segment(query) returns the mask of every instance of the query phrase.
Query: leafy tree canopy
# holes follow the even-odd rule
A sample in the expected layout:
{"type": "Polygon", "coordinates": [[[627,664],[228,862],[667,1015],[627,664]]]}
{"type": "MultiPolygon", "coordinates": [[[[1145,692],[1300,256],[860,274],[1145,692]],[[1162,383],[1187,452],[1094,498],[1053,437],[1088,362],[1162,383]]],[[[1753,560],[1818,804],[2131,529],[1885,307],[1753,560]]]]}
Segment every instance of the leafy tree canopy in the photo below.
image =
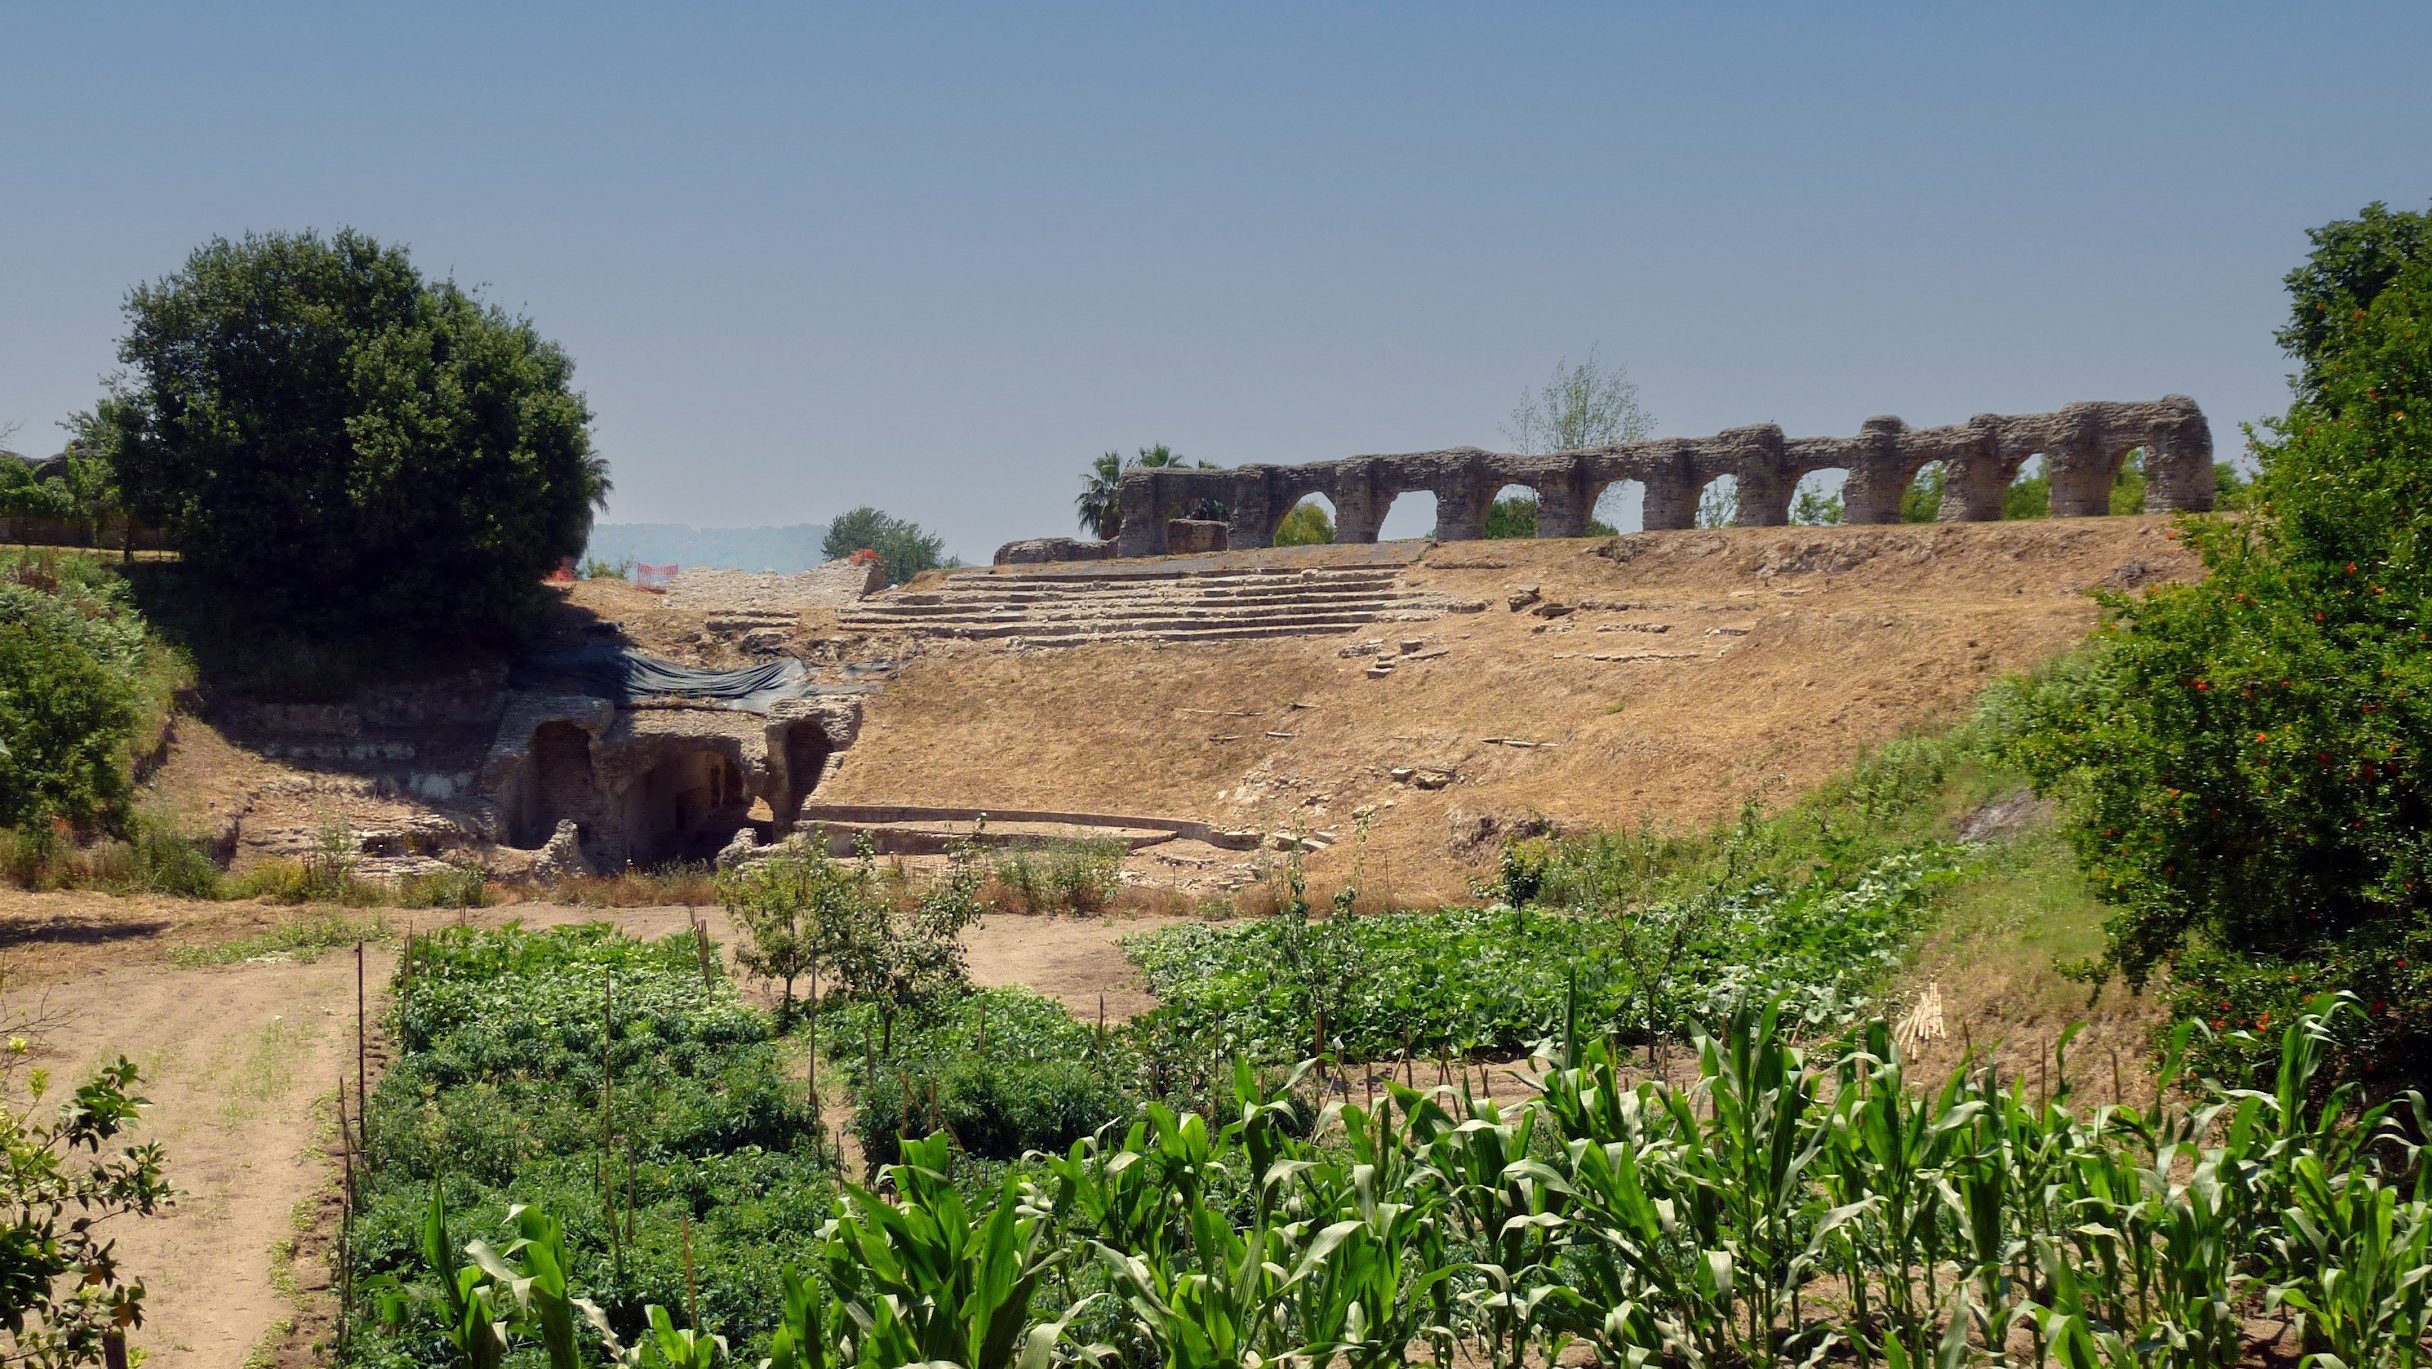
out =
{"type": "Polygon", "coordinates": [[[1545,385],[1525,393],[1502,431],[1520,453],[1537,454],[1580,449],[1642,439],[1653,431],[1653,419],[1640,402],[1638,389],[1622,365],[1602,365],[1595,347],[1591,347],[1584,362],[1559,361],[1545,385]]]}
{"type": "Polygon", "coordinates": [[[866,549],[877,555],[889,583],[902,584],[921,572],[952,564],[943,554],[943,538],[924,532],[918,525],[866,505],[850,510],[832,521],[823,543],[823,552],[830,560],[849,556],[866,549]]]}
{"type": "Polygon", "coordinates": [[[2176,956],[2172,980],[2211,1016],[2245,1021],[2324,988],[2356,991],[2374,1025],[2351,1062],[2363,1070],[2432,1078],[2432,784],[2425,739],[2432,736],[2432,281],[2432,236],[2375,208],[2362,220],[2317,231],[2315,260],[2290,278],[2297,319],[2285,333],[2304,369],[2290,413],[2256,437],[2260,467],[2248,517],[2192,519],[2184,526],[2209,571],[2204,582],[2109,601],[2110,623],[2091,653],[2032,689],[2019,751],[2040,785],[2073,799],[2072,833],[2091,879],[2119,909],[2111,924],[2109,963],[2137,978],[2176,956]],[[2353,269],[2358,236],[2407,245],[2396,264],[2353,269]],[[2341,309],[2317,310],[2326,279],[2339,279],[2341,309]]]}
{"type": "Polygon", "coordinates": [[[1325,505],[1313,499],[1304,500],[1287,513],[1278,528],[1273,541],[1276,546],[1314,545],[1332,543],[1336,529],[1325,505]]]}
{"type": "Polygon", "coordinates": [[[216,238],[194,250],[181,270],[129,294],[120,357],[127,367],[91,420],[88,439],[108,454],[127,508],[170,534],[192,572],[256,615],[302,631],[348,631],[375,617],[386,629],[450,637],[509,629],[540,601],[542,576],[581,547],[609,486],[568,356],[525,320],[483,303],[450,281],[425,281],[404,252],[345,228],[326,239],[313,232],[216,238]]]}

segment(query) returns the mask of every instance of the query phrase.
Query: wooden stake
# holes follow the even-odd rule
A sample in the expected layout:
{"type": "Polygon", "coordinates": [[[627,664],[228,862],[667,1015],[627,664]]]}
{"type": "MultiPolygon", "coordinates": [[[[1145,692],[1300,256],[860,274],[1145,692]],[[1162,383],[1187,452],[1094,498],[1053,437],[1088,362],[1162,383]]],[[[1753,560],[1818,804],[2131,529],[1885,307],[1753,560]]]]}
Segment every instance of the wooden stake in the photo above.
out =
{"type": "Polygon", "coordinates": [[[363,1149],[368,1150],[367,1109],[363,1104],[368,1097],[367,1074],[365,959],[365,944],[359,940],[356,947],[358,1012],[357,1051],[358,1078],[356,1118],[358,1138],[363,1149]]]}
{"type": "Polygon", "coordinates": [[[806,1010],[809,1021],[809,1047],[807,1055],[806,1075],[811,1122],[815,1132],[821,1128],[822,1108],[818,1087],[818,1064],[820,1048],[818,1025],[819,1001],[819,978],[815,957],[810,968],[810,995],[806,1010]]]}
{"type": "Polygon", "coordinates": [[[688,908],[688,918],[692,919],[696,937],[696,947],[705,989],[714,989],[712,958],[705,920],[694,917],[688,908]]]}
{"type": "Polygon", "coordinates": [[[689,1211],[681,1213],[681,1230],[683,1265],[685,1279],[688,1323],[693,1328],[697,1330],[700,1324],[697,1303],[697,1293],[691,1232],[692,1226],[689,1211]]]}
{"type": "Polygon", "coordinates": [[[1316,1013],[1313,1032],[1313,1040],[1316,1078],[1322,1094],[1326,1076],[1326,1038],[1324,1009],[1320,1008],[1316,1013]]]}
{"type": "Polygon", "coordinates": [[[353,1153],[348,1134],[345,1083],[342,1075],[337,1092],[337,1128],[342,1166],[341,1227],[338,1257],[339,1311],[337,1338],[342,1347],[350,1340],[352,1276],[351,1245],[354,1199],[353,1153]]]}
{"type": "MultiPolygon", "coordinates": [[[[615,1208],[615,1186],[612,1166],[614,1151],[613,1098],[613,970],[603,969],[603,1026],[601,1103],[601,1129],[596,1170],[603,1189],[604,1204],[612,1237],[617,1228],[615,1208]]],[[[621,1245],[611,1249],[622,1275],[621,1245]]]]}

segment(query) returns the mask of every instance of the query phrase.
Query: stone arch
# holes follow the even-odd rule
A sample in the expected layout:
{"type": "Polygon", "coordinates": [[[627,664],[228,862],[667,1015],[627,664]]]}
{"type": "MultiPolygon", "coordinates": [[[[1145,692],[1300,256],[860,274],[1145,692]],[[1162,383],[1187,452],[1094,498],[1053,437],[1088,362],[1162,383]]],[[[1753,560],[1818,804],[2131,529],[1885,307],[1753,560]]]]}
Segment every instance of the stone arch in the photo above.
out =
{"type": "Polygon", "coordinates": [[[2050,516],[2054,510],[2050,481],[2053,465],[2046,453],[2037,450],[2006,467],[2000,519],[2032,519],[2050,516]]]}
{"type": "Polygon", "coordinates": [[[2111,495],[2119,476],[2131,456],[2147,449],[2143,443],[2113,440],[2076,455],[2073,459],[2053,460],[2047,457],[2045,471],[2050,489],[2048,508],[2050,517],[2102,516],[2111,513],[2111,495]]]}
{"type": "Polygon", "coordinates": [[[673,738],[662,746],[621,796],[621,824],[628,860],[639,865],[706,859],[714,855],[748,819],[751,795],[739,744],[727,737],[673,738]]]}
{"type": "Polygon", "coordinates": [[[1621,532],[1637,531],[1645,528],[1649,482],[1638,477],[1625,475],[1606,480],[1592,489],[1589,502],[1591,521],[1621,532]]]}
{"type": "Polygon", "coordinates": [[[1709,475],[1697,484],[1693,505],[1693,526],[1703,527],[1747,526],[1746,513],[1739,505],[1740,476],[1737,471],[1723,470],[1709,475]]]}
{"type": "Polygon", "coordinates": [[[1579,536],[1587,532],[1597,497],[1617,477],[1644,480],[1642,526],[1650,531],[1692,526],[1701,494],[1729,475],[1740,527],[1785,523],[1800,478],[1824,468],[1846,471],[1842,492],[1847,522],[1895,522],[1920,469],[1941,462],[1943,522],[1996,520],[2018,466],[2036,452],[2051,457],[2061,515],[2107,513],[2110,484],[2128,451],[2146,450],[2146,510],[2154,512],[2204,511],[2214,499],[2211,433],[2200,409],[2184,395],[2148,402],[2091,402],[2039,414],[1977,414],[1963,423],[1916,429],[1891,416],[1868,418],[1856,437],[1789,438],[1773,423],[1724,430],[1709,437],[1656,439],[1546,454],[1505,454],[1464,447],[1394,455],[1367,455],[1295,466],[1246,466],[1227,471],[1167,468],[1125,471],[1117,491],[1124,519],[1117,550],[1122,556],[1154,556],[1168,551],[1167,517],[1186,496],[1227,503],[1231,547],[1258,547],[1294,504],[1316,491],[1333,506],[1338,542],[1372,542],[1396,494],[1425,487],[1437,496],[1439,540],[1467,539],[1485,532],[1488,491],[1520,483],[1535,491],[1540,536],[1579,536]]]}
{"type": "Polygon", "coordinates": [[[508,816],[509,846],[536,850],[547,843],[559,822],[570,818],[580,823],[590,821],[596,809],[597,791],[590,733],[571,721],[551,720],[536,725],[529,742],[527,767],[508,816]]]}
{"type": "Polygon", "coordinates": [[[1422,485],[1407,488],[1397,492],[1385,503],[1378,536],[1380,541],[1430,539],[1436,537],[1442,503],[1434,488],[1422,485]]]}
{"type": "Polygon", "coordinates": [[[1273,545],[1285,522],[1294,510],[1306,503],[1322,508],[1329,525],[1335,528],[1339,537],[1340,524],[1334,500],[1323,490],[1312,489],[1291,499],[1275,517],[1273,522],[1267,529],[1268,544],[1273,545]]]}
{"type": "Polygon", "coordinates": [[[1916,507],[1923,521],[1938,521],[1946,489],[1949,464],[1940,458],[1923,463],[1913,472],[1901,490],[1900,499],[1895,511],[1895,520],[1906,521],[1911,506],[1916,507]]]}
{"type": "Polygon", "coordinates": [[[1792,484],[1788,521],[1795,525],[1839,524],[1854,521],[1849,515],[1847,493],[1853,473],[1846,467],[1817,466],[1802,472],[1792,484]]]}
{"type": "Polygon", "coordinates": [[[1481,535],[1487,537],[1531,537],[1543,535],[1537,516],[1541,509],[1540,494],[1535,486],[1517,479],[1503,479],[1487,492],[1484,504],[1484,519],[1481,535]]]}

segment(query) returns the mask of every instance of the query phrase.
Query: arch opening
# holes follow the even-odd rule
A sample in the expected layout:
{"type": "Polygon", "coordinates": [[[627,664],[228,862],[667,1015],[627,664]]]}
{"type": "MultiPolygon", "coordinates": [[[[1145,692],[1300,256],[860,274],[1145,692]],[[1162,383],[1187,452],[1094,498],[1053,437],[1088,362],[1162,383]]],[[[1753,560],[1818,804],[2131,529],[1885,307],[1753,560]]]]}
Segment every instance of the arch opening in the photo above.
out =
{"type": "Polygon", "coordinates": [[[2145,512],[2147,489],[2146,461],[2149,454],[2147,449],[2141,446],[2122,452],[2112,464],[2108,513],[2115,515],[2140,514],[2145,512]]]}
{"type": "Polygon", "coordinates": [[[590,734],[578,725],[555,719],[536,726],[529,743],[529,764],[509,817],[509,845],[521,849],[538,849],[547,843],[560,821],[570,818],[581,821],[590,815],[596,793],[590,734]]]}
{"type": "Polygon", "coordinates": [[[1802,476],[1794,487],[1789,507],[1788,522],[1798,526],[1821,526],[1840,525],[1849,520],[1844,494],[1849,473],[1845,468],[1825,468],[1811,471],[1802,476]]]}
{"type": "Polygon", "coordinates": [[[1735,525],[1738,517],[1738,483],[1734,475],[1726,473],[1712,478],[1701,486],[1697,498],[1694,525],[1699,528],[1721,528],[1735,525]]]}
{"type": "Polygon", "coordinates": [[[1380,525],[1379,541],[1411,540],[1436,537],[1439,520],[1439,500],[1433,489],[1418,488],[1400,492],[1388,502],[1385,516],[1380,525]]]}
{"type": "Polygon", "coordinates": [[[2046,518],[2051,513],[2051,478],[2045,455],[2039,452],[2030,455],[2019,464],[2004,491],[2000,516],[2003,521],[2046,518]]]}
{"type": "Polygon", "coordinates": [[[712,857],[748,819],[750,799],[740,764],[722,750],[705,744],[673,748],[661,754],[624,795],[622,817],[628,857],[636,865],[650,865],[682,860],[703,860],[712,857]]]}
{"type": "Polygon", "coordinates": [[[1537,534],[1538,493],[1534,488],[1525,484],[1511,483],[1498,488],[1488,502],[1483,535],[1488,539],[1511,538],[1534,538],[1537,534]]]}
{"type": "Polygon", "coordinates": [[[1336,511],[1331,498],[1321,493],[1312,493],[1302,497],[1280,517],[1270,535],[1270,544],[1276,546],[1317,545],[1334,542],[1336,527],[1336,511]]]}
{"type": "Polygon", "coordinates": [[[1633,478],[1622,478],[1608,482],[1596,493],[1591,505],[1590,532],[1596,535],[1613,535],[1644,530],[1646,487],[1643,481],[1633,478]]]}
{"type": "Polygon", "coordinates": [[[1902,494],[1899,515],[1900,521],[1907,523],[1936,522],[1939,518],[1945,493],[1946,467],[1942,460],[1934,460],[1920,467],[1902,494]]]}

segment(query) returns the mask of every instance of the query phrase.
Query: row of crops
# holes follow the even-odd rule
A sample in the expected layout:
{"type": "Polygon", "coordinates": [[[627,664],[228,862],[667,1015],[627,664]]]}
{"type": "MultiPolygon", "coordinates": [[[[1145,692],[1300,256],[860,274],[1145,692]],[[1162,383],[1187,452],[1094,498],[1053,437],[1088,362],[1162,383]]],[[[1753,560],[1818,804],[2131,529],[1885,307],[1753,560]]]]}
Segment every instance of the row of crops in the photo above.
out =
{"type": "Polygon", "coordinates": [[[2035,1085],[1975,1070],[1911,1081],[1879,1021],[1820,1037],[1778,999],[1732,1011],[1698,1045],[1694,1080],[1634,1080],[1566,981],[1559,1024],[1524,1101],[1369,1083],[1241,1062],[1201,1098],[1147,1094],[1154,1040],[1078,1022],[1020,991],[969,992],[908,1019],[888,1057],[847,1008],[820,1021],[832,1066],[905,1136],[868,1186],[837,1174],[835,1147],[807,1110],[802,1036],[780,1037],[685,938],[652,946],[584,930],[449,933],[419,947],[397,989],[401,1057],[376,1091],[352,1271],[362,1310],[344,1352],[349,1364],[911,1365],[1038,1369],[1078,1360],[1127,1365],[1537,1364],[1991,1363],[2228,1366],[2281,1332],[2336,1365],[2419,1363],[2432,1287],[2432,1210],[2413,1142],[2424,1123],[2315,1086],[2329,1033],[2317,1015],[2287,1025],[2275,1087],[2241,1091],[2169,1076],[2151,1106],[2077,1107],[2062,1058],[2035,1085]],[[1005,1164],[977,1153],[1086,1127],[1097,1134],[1005,1164]],[[1038,1082],[1095,1078],[1096,1103],[1038,1082]]]}

